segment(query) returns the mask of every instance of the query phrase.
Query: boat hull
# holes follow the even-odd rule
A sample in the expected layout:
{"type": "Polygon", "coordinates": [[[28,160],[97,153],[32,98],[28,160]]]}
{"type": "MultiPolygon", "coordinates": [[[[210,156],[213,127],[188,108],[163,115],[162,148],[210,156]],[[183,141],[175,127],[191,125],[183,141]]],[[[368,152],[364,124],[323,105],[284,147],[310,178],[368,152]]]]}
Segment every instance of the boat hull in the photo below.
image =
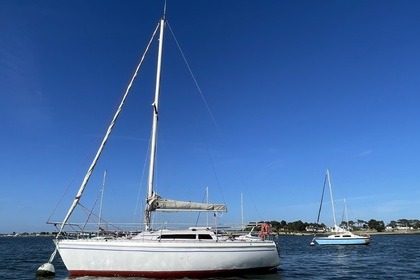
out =
{"type": "Polygon", "coordinates": [[[368,245],[370,242],[370,238],[366,237],[348,238],[340,238],[320,237],[316,237],[313,241],[319,245],[368,245]]]}
{"type": "Polygon", "coordinates": [[[203,278],[227,276],[233,276],[249,274],[266,274],[273,273],[277,272],[277,268],[262,268],[260,269],[239,269],[220,270],[198,271],[122,271],[100,270],[96,271],[92,270],[82,271],[84,270],[73,271],[69,271],[69,275],[76,277],[84,276],[107,277],[136,277],[165,279],[172,278],[203,278]]]}
{"type": "Polygon", "coordinates": [[[57,248],[66,267],[72,276],[129,276],[163,278],[174,277],[206,277],[218,275],[229,275],[253,272],[266,272],[275,271],[280,262],[275,242],[243,242],[191,241],[173,242],[134,240],[61,240],[56,243],[57,248]]]}

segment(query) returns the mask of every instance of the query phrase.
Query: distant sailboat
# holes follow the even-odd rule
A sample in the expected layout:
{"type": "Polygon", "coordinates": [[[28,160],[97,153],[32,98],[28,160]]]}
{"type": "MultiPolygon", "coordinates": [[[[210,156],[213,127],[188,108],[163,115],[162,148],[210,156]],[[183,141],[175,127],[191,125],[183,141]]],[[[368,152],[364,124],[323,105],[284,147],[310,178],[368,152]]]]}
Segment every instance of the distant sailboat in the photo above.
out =
{"type": "Polygon", "coordinates": [[[325,187],[326,183],[328,183],[332,207],[332,211],[334,223],[333,229],[332,230],[333,234],[326,236],[315,236],[310,244],[312,246],[316,244],[321,245],[368,245],[370,242],[370,236],[363,236],[357,235],[349,231],[344,229],[337,225],[336,220],[334,204],[332,189],[329,170],[327,170],[326,173],[323,189],[321,201],[320,208],[318,212],[317,225],[319,222],[320,214],[321,210],[325,187]]]}
{"type": "Polygon", "coordinates": [[[203,277],[210,277],[220,275],[235,275],[252,272],[265,272],[276,271],[280,261],[276,243],[266,238],[261,238],[253,240],[240,240],[221,235],[211,228],[189,228],[182,230],[161,230],[152,228],[151,219],[151,214],[156,211],[199,211],[224,212],[228,210],[225,204],[219,204],[199,203],[166,199],[157,194],[154,190],[156,139],[158,123],[160,83],[161,79],[161,66],[164,29],[166,21],[164,14],[155,30],[153,37],[160,27],[158,58],[155,94],[153,106],[153,112],[148,184],[145,215],[145,229],[139,233],[122,237],[104,238],[89,238],[84,235],[72,239],[63,231],[69,220],[81,197],[121,110],[136,73],[132,79],[114,117],[71,206],[61,224],[55,240],[55,250],[52,254],[49,261],[41,266],[37,271],[37,275],[54,275],[55,271],[52,263],[58,251],[71,276],[129,276],[163,278],[203,277]]]}

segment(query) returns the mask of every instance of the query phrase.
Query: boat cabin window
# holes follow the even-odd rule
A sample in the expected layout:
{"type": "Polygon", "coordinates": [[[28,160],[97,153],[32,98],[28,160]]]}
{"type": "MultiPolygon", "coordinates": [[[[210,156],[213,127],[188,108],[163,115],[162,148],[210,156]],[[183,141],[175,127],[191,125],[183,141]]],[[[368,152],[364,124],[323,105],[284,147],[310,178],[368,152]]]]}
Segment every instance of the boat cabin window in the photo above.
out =
{"type": "Polygon", "coordinates": [[[209,234],[199,234],[198,238],[201,239],[213,239],[211,235],[209,234]]]}
{"type": "Polygon", "coordinates": [[[160,238],[161,239],[196,239],[196,234],[169,234],[165,235],[161,235],[160,238]]]}
{"type": "Polygon", "coordinates": [[[351,235],[343,235],[343,237],[351,237],[351,235]]]}

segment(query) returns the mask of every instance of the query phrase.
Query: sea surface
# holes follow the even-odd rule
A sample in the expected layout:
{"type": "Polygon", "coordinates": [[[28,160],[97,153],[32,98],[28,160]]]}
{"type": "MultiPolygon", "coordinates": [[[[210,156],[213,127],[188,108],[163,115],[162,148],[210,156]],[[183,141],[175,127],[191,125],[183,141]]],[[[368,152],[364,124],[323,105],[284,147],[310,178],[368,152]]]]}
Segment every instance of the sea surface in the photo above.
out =
{"type": "MultiPolygon", "coordinates": [[[[266,280],[285,279],[420,279],[420,235],[405,235],[373,235],[369,246],[309,246],[312,236],[280,236],[277,241],[280,246],[280,255],[281,263],[276,273],[267,275],[245,275],[240,277],[210,278],[219,280],[256,279],[266,280]]],[[[0,237],[0,279],[36,279],[35,272],[39,266],[48,260],[54,248],[52,238],[42,237],[0,237]]],[[[56,275],[53,279],[81,279],[85,280],[100,279],[122,279],[120,278],[111,278],[89,277],[70,278],[60,258],[58,256],[54,262],[56,275]]],[[[129,278],[138,280],[145,278],[129,278]]]]}

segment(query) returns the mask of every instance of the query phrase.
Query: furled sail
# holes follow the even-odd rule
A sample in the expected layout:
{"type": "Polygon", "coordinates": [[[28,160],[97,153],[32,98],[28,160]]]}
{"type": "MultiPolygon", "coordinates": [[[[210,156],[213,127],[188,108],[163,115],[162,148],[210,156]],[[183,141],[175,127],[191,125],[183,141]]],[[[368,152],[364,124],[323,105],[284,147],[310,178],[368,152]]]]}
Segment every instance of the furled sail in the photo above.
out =
{"type": "Polygon", "coordinates": [[[194,202],[188,201],[184,201],[172,200],[163,198],[154,192],[152,196],[147,201],[148,207],[148,211],[210,211],[227,212],[227,206],[224,204],[211,204],[194,202]]]}

